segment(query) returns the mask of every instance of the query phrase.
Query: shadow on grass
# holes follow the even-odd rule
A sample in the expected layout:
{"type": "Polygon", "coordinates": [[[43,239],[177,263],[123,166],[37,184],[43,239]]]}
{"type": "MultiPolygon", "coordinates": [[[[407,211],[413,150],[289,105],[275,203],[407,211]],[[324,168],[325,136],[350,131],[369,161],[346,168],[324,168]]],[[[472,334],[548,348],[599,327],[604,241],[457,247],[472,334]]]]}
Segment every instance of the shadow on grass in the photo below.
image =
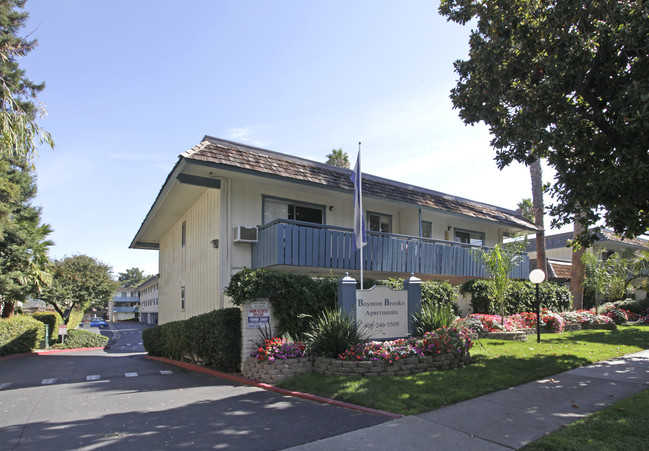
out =
{"type": "Polygon", "coordinates": [[[567,334],[564,340],[570,340],[594,343],[613,345],[636,346],[645,350],[649,345],[649,327],[645,326],[618,326],[618,330],[590,330],[578,331],[567,334]]]}

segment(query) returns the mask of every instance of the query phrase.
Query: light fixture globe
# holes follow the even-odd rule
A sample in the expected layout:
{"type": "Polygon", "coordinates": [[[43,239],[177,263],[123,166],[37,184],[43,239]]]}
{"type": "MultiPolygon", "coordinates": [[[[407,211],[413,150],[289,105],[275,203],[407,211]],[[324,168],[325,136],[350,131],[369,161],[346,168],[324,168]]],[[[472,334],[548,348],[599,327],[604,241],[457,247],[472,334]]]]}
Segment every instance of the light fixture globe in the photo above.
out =
{"type": "Polygon", "coordinates": [[[531,271],[529,275],[529,279],[532,283],[537,284],[542,283],[545,279],[545,273],[540,269],[536,269],[532,271],[531,271]]]}

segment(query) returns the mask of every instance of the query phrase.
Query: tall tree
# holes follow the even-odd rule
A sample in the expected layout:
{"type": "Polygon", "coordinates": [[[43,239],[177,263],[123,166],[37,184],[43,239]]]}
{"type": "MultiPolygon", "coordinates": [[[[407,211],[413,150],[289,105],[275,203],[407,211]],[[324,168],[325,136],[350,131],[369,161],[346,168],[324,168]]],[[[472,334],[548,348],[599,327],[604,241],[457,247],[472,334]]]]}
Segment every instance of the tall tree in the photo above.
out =
{"type": "Polygon", "coordinates": [[[123,287],[136,287],[142,283],[148,278],[141,269],[134,267],[128,269],[124,272],[118,274],[118,283],[123,287]]]}
{"type": "Polygon", "coordinates": [[[66,324],[69,316],[64,313],[74,310],[85,311],[90,305],[101,306],[106,306],[120,285],[113,279],[112,267],[86,255],[77,255],[54,262],[53,278],[51,286],[43,291],[41,299],[52,306],[63,317],[66,324]]]}
{"type": "MultiPolygon", "coordinates": [[[[583,309],[584,303],[584,289],[585,267],[583,259],[585,249],[582,245],[578,244],[573,247],[570,285],[570,289],[573,300],[573,308],[578,310],[583,309]]],[[[583,235],[584,228],[581,222],[577,219],[574,220],[573,239],[574,240],[583,235]]]]}
{"type": "Polygon", "coordinates": [[[482,121],[489,126],[498,165],[503,168],[515,160],[528,164],[543,157],[558,173],[550,190],[554,200],[548,212],[554,217],[553,225],[571,224],[577,214],[583,226],[578,241],[587,246],[594,238],[594,233],[587,228],[601,219],[620,236],[634,237],[646,232],[649,226],[649,20],[646,1],[574,0],[442,0],[438,11],[450,20],[463,25],[470,22],[474,27],[470,39],[469,59],[454,63],[459,79],[450,96],[465,123],[474,124],[482,121]]]}
{"type": "Polygon", "coordinates": [[[46,237],[53,231],[49,225],[41,223],[41,208],[31,205],[36,193],[36,185],[31,165],[23,161],[16,162],[14,157],[0,160],[0,304],[2,304],[2,317],[8,317],[13,314],[15,302],[24,300],[30,296],[37,296],[52,281],[49,269],[48,249],[53,243],[46,237]]]}
{"type": "Polygon", "coordinates": [[[24,71],[19,67],[18,59],[24,56],[36,46],[36,39],[31,40],[18,36],[19,30],[23,28],[28,17],[28,13],[18,10],[24,8],[25,0],[1,0],[0,6],[0,157],[17,157],[29,160],[36,152],[39,144],[46,143],[53,147],[53,141],[50,134],[39,127],[36,121],[37,115],[45,115],[45,109],[40,105],[34,103],[39,92],[45,87],[45,83],[35,83],[27,78],[24,71]]]}
{"type": "Polygon", "coordinates": [[[350,165],[349,158],[346,152],[343,152],[342,148],[338,149],[332,149],[331,153],[327,155],[327,164],[343,168],[349,169],[350,165]]]}

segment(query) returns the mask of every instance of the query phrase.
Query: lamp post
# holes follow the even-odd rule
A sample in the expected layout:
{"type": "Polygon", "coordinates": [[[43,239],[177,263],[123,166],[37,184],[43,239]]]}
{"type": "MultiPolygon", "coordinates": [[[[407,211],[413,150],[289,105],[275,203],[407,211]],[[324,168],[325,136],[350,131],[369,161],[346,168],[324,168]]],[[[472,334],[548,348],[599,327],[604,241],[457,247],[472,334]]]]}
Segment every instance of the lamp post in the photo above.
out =
{"type": "Polygon", "coordinates": [[[536,285],[536,302],[537,324],[537,343],[540,343],[540,311],[539,288],[539,284],[545,280],[545,273],[540,269],[534,269],[529,275],[529,280],[536,285]]]}

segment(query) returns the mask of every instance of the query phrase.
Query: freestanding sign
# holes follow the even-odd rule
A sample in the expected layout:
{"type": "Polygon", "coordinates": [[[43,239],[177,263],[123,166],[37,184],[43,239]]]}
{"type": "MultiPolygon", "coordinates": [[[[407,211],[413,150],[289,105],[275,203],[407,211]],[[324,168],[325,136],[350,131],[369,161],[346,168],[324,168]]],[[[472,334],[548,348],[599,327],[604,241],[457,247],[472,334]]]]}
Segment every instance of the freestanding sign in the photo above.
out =
{"type": "Polygon", "coordinates": [[[356,290],[356,317],[361,327],[365,327],[372,339],[386,339],[391,338],[404,337],[408,335],[408,301],[407,292],[403,290],[393,290],[386,286],[375,286],[368,290],[356,290]]]}
{"type": "Polygon", "coordinates": [[[338,306],[346,315],[350,315],[358,321],[361,326],[365,326],[371,339],[382,340],[407,337],[412,331],[412,315],[421,309],[421,280],[413,276],[405,280],[403,290],[394,290],[385,286],[376,286],[368,290],[356,290],[356,280],[347,275],[338,281],[338,306]]]}
{"type": "Polygon", "coordinates": [[[67,325],[59,325],[58,328],[58,335],[67,335],[67,325]]]}

